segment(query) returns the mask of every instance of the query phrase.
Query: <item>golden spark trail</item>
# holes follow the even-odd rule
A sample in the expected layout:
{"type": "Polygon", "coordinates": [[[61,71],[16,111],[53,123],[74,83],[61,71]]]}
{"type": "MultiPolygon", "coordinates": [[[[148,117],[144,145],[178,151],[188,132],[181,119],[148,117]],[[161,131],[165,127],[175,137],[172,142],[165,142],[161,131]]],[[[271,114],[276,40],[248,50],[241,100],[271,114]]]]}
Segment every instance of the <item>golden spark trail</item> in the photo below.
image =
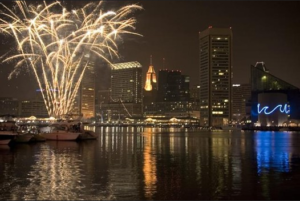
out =
{"type": "Polygon", "coordinates": [[[59,1],[48,4],[44,1],[41,5],[27,5],[25,1],[16,1],[13,9],[8,8],[5,4],[0,3],[2,9],[0,13],[0,28],[1,34],[8,35],[14,38],[17,44],[16,53],[8,57],[4,56],[1,62],[8,62],[15,61],[15,69],[10,73],[9,78],[18,73],[20,68],[24,66],[31,68],[35,76],[40,89],[49,115],[59,118],[71,112],[79,88],[86,69],[90,61],[84,55],[95,55],[110,63],[111,56],[118,56],[118,43],[121,34],[128,34],[141,35],[134,32],[136,21],[130,14],[136,10],[141,9],[139,5],[128,5],[121,8],[116,11],[104,11],[102,6],[103,2],[95,3],[89,3],[79,9],[70,11],[63,7],[59,1]]]}

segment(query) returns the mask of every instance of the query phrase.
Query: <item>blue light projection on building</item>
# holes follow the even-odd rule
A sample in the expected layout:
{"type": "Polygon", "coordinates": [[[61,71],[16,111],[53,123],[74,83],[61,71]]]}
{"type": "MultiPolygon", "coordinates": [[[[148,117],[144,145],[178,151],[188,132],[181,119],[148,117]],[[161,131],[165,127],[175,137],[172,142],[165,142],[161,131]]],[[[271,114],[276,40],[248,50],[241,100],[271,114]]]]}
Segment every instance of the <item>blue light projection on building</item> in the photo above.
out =
{"type": "Polygon", "coordinates": [[[279,109],[279,110],[282,114],[283,113],[289,114],[290,113],[290,109],[288,108],[290,108],[288,104],[283,104],[285,105],[279,104],[271,110],[270,111],[266,111],[269,109],[269,106],[267,106],[263,107],[260,111],[260,104],[257,104],[257,108],[258,114],[262,114],[260,113],[265,112],[263,113],[267,115],[271,114],[276,111],[276,109],[280,108],[279,109]]]}

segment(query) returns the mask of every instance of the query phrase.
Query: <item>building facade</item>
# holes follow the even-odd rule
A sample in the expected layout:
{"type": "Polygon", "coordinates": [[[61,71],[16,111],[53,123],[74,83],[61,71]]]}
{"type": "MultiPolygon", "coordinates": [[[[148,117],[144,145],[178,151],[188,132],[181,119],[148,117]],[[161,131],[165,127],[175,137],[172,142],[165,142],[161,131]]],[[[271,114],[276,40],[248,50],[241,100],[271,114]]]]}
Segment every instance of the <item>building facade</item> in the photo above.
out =
{"type": "Polygon", "coordinates": [[[19,114],[19,103],[18,99],[9,97],[1,97],[0,100],[0,115],[5,115],[18,116],[19,114]]]}
{"type": "Polygon", "coordinates": [[[156,101],[157,93],[157,78],[155,70],[153,65],[152,64],[152,55],[150,58],[150,64],[147,72],[146,75],[144,90],[143,95],[143,103],[147,108],[147,105],[151,104],[156,101]]]}
{"type": "Polygon", "coordinates": [[[87,54],[86,58],[86,62],[83,64],[86,65],[85,70],[84,76],[83,76],[80,87],[79,92],[80,99],[79,100],[80,109],[80,113],[84,119],[89,119],[93,117],[95,117],[95,64],[93,61],[89,61],[89,57],[87,54]]]}
{"type": "MultiPolygon", "coordinates": [[[[87,121],[92,118],[95,117],[96,113],[96,109],[95,102],[96,97],[95,93],[96,89],[95,64],[94,60],[91,60],[90,56],[91,55],[87,54],[84,57],[81,66],[81,70],[85,69],[82,79],[73,103],[72,110],[68,113],[70,114],[66,114],[67,118],[71,118],[76,119],[78,118],[84,121],[87,121]]],[[[78,81],[77,80],[81,77],[80,76],[79,70],[74,80],[78,81]]],[[[75,90],[74,88],[71,90],[75,90]]]]}
{"type": "Polygon", "coordinates": [[[157,97],[155,101],[149,103],[149,101],[145,101],[144,110],[144,115],[147,117],[162,116],[166,117],[183,116],[188,116],[191,111],[190,94],[189,88],[190,80],[188,75],[182,75],[181,71],[177,70],[169,70],[163,69],[165,70],[159,70],[158,79],[158,84],[157,97]]]}
{"type": "Polygon", "coordinates": [[[190,80],[189,76],[185,75],[182,75],[181,71],[177,70],[169,70],[161,69],[163,70],[159,70],[158,83],[158,88],[157,101],[159,102],[184,101],[188,101],[190,97],[189,88],[190,80]]]}
{"type": "Polygon", "coordinates": [[[200,82],[200,124],[208,126],[218,126],[228,124],[232,117],[231,112],[231,96],[232,74],[232,32],[231,28],[215,28],[209,27],[209,28],[199,33],[199,50],[200,74],[199,78],[200,82]]]}
{"type": "Polygon", "coordinates": [[[111,108],[110,115],[109,119],[123,119],[127,117],[138,116],[142,115],[142,65],[136,61],[132,62],[117,63],[111,65],[111,99],[109,105],[107,106],[111,108]]]}
{"type": "Polygon", "coordinates": [[[34,116],[40,118],[47,118],[49,117],[48,112],[45,105],[44,100],[38,99],[32,99],[30,100],[24,100],[20,101],[20,111],[18,116],[21,117],[27,117],[34,116]]]}
{"type": "Polygon", "coordinates": [[[251,97],[251,85],[249,84],[233,84],[232,87],[232,120],[238,122],[239,122],[247,118],[247,103],[250,101],[251,97]]]}
{"type": "Polygon", "coordinates": [[[281,126],[288,125],[288,122],[296,120],[296,121],[300,121],[300,89],[285,81],[271,74],[267,68],[264,62],[257,62],[255,66],[251,65],[251,124],[258,126],[281,126]]]}

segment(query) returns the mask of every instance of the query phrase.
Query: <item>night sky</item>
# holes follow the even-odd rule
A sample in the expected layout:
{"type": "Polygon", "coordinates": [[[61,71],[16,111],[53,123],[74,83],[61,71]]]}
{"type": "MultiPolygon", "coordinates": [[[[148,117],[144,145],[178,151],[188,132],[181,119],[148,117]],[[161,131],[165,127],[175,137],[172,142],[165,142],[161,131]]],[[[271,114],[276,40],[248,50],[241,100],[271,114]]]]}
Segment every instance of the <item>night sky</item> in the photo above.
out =
{"type": "MultiPolygon", "coordinates": [[[[299,70],[300,66],[300,2],[268,1],[264,2],[256,1],[252,2],[236,1],[158,1],[131,1],[125,3],[137,3],[143,6],[144,10],[135,12],[135,16],[137,20],[136,31],[144,37],[124,35],[124,42],[119,48],[122,59],[117,62],[135,61],[139,61],[143,66],[144,73],[148,68],[151,54],[153,58],[153,64],[156,71],[163,68],[163,58],[165,58],[165,68],[177,70],[182,70],[183,74],[190,75],[192,85],[198,83],[198,56],[199,52],[198,41],[198,34],[210,26],[223,28],[232,27],[233,33],[233,68],[234,74],[233,83],[248,83],[250,76],[250,65],[254,65],[258,61],[264,61],[271,73],[280,78],[300,88],[299,70]]],[[[8,75],[12,68],[9,64],[0,64],[0,96],[5,97],[30,98],[34,95],[36,87],[36,82],[34,76],[25,69],[21,75],[10,80],[7,79],[8,75]]],[[[114,8],[122,5],[125,1],[106,2],[106,8],[114,8]]],[[[0,48],[0,54],[5,53],[10,43],[5,40],[7,43],[0,48]]],[[[66,3],[77,5],[81,3],[78,1],[66,1],[66,3]]]]}

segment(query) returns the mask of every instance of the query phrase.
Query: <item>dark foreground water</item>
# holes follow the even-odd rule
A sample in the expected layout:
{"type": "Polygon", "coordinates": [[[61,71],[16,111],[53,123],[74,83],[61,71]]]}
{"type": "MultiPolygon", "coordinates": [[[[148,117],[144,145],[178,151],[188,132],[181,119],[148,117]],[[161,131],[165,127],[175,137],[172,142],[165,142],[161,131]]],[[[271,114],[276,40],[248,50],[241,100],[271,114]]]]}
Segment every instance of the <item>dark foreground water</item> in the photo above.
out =
{"type": "Polygon", "coordinates": [[[99,135],[99,139],[95,141],[73,142],[49,142],[30,144],[19,144],[12,147],[0,145],[0,198],[14,200],[26,199],[51,200],[81,199],[85,200],[114,199],[120,200],[129,199],[133,200],[156,199],[162,200],[169,199],[186,200],[199,199],[300,199],[300,133],[290,132],[213,132],[148,129],[141,130],[132,128],[111,128],[104,130],[98,127],[96,131],[99,135]]]}

